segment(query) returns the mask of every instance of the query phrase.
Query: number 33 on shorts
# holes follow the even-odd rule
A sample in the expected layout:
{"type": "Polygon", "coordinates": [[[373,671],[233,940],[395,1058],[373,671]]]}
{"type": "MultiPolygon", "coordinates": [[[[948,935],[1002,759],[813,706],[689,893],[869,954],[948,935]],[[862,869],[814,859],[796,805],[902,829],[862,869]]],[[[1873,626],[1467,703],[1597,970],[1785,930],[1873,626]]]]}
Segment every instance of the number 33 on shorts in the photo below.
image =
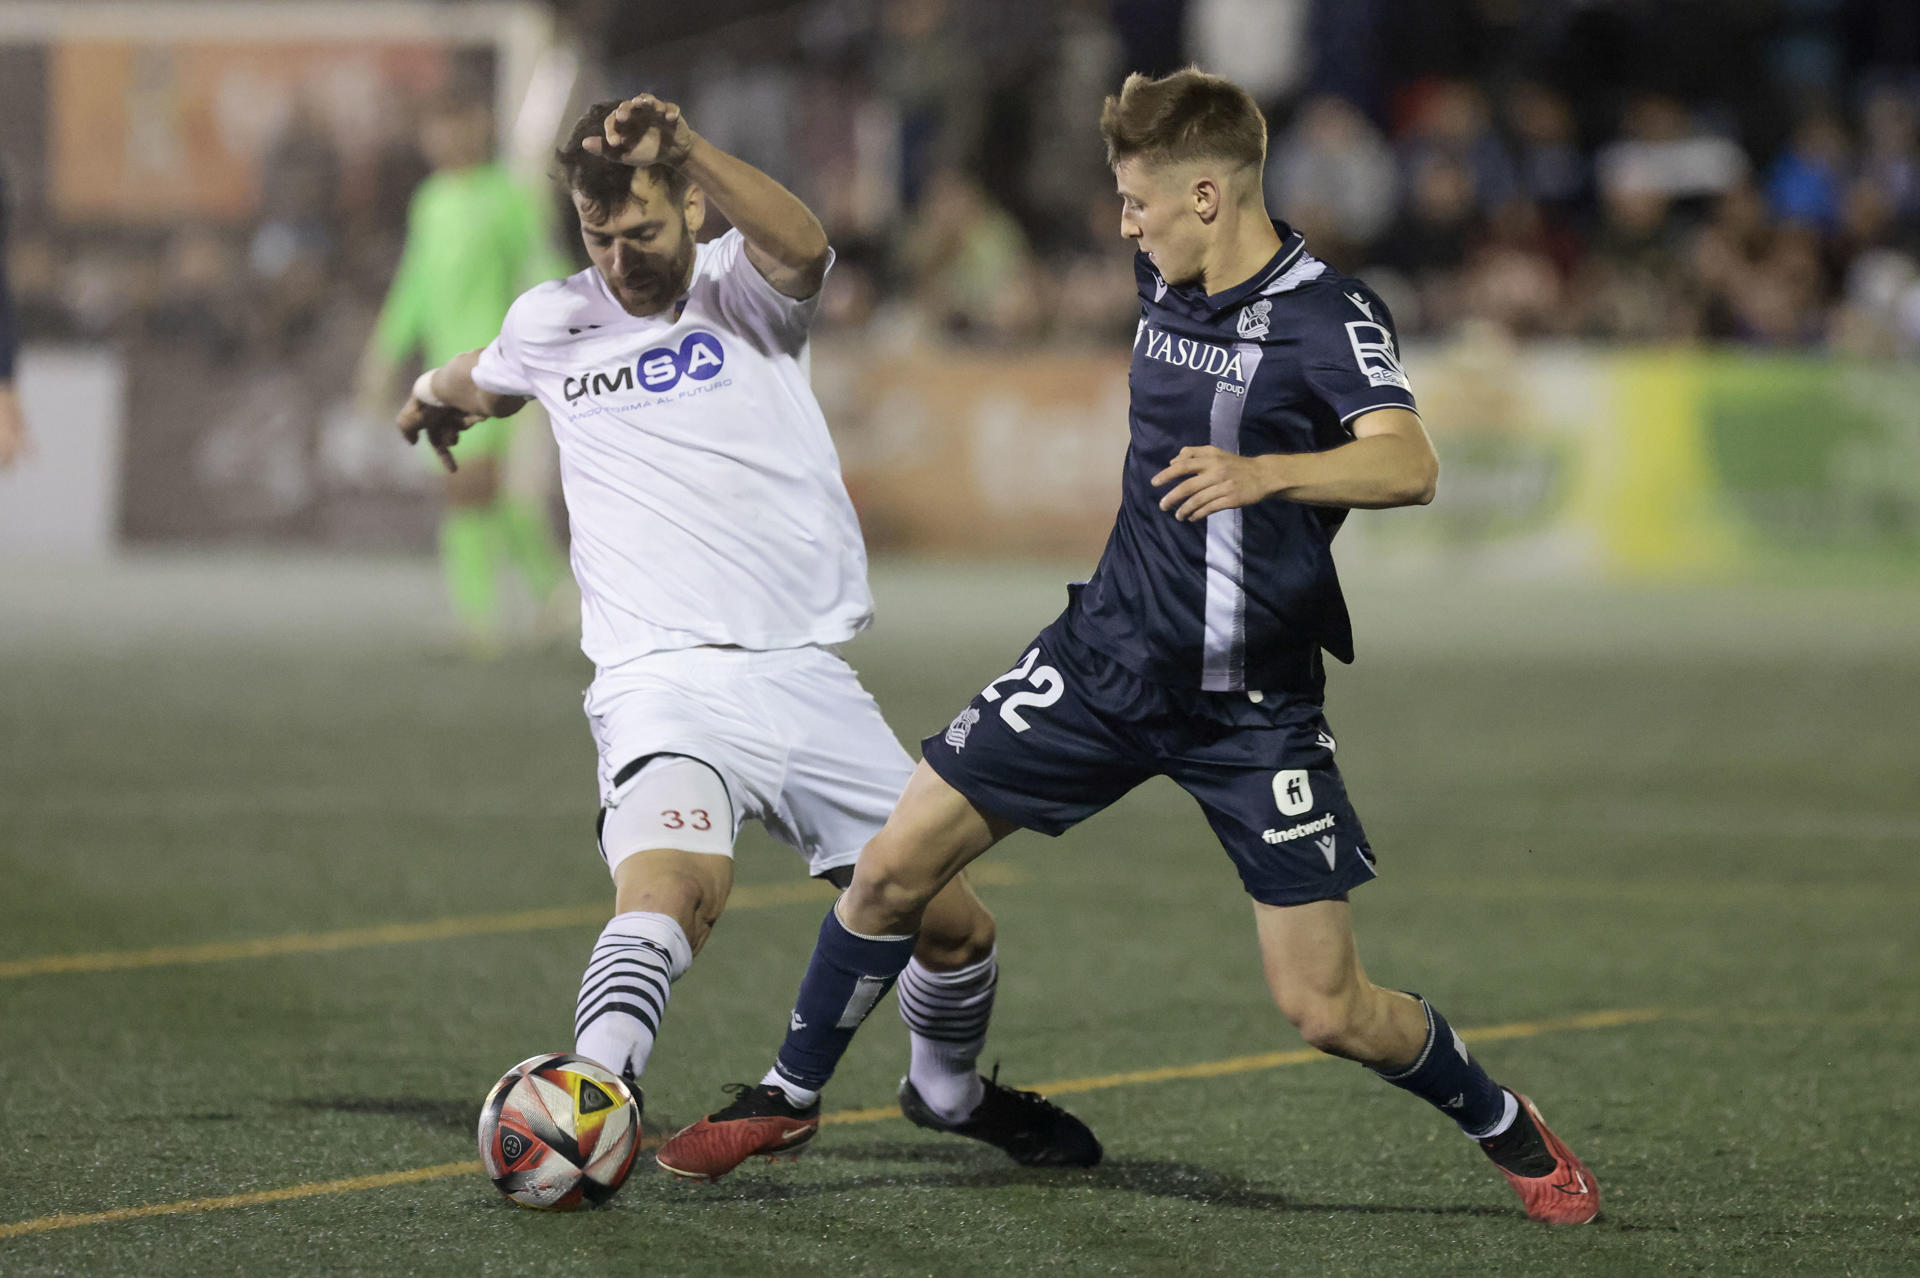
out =
{"type": "Polygon", "coordinates": [[[1045,708],[1058,701],[1064,690],[1064,681],[1057,669],[1049,665],[1036,665],[1041,650],[1036,646],[1026,653],[1018,665],[990,682],[981,692],[981,698],[990,703],[1001,702],[1002,694],[998,684],[1023,680],[1032,685],[1032,689],[1022,688],[1006,696],[998,712],[1016,733],[1025,731],[1031,726],[1019,711],[1021,707],[1045,708]]]}

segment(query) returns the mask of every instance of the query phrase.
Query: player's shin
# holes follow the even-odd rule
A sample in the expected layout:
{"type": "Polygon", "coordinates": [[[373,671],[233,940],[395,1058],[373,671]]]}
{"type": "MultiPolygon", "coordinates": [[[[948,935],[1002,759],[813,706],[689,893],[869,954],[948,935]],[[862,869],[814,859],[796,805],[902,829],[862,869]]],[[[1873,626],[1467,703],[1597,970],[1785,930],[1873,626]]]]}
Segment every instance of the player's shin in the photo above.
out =
{"type": "Polygon", "coordinates": [[[1481,1140],[1506,1129],[1514,1119],[1514,1101],[1472,1057],[1463,1041],[1439,1012],[1416,994],[1409,992],[1419,1003],[1426,1017],[1426,1037],[1415,1059],[1398,1069],[1374,1068],[1380,1078],[1429,1102],[1455,1121],[1468,1136],[1481,1140]]]}
{"type": "Polygon", "coordinates": [[[982,959],[952,971],[936,971],[915,958],[902,972],[897,990],[902,1018],[910,1030],[911,1055],[908,1079],[923,1102],[941,1118],[950,1122],[961,1122],[979,1106],[985,1088],[975,1066],[984,1045],[997,985],[997,954],[992,950],[982,959]]]}
{"type": "Polygon", "coordinates": [[[616,915],[601,932],[583,975],[576,1011],[576,1053],[634,1081],[646,1067],[674,981],[686,971],[692,959],[691,947],[682,926],[668,914],[633,911],[616,915]]]}
{"type": "Polygon", "coordinates": [[[854,1032],[897,980],[913,954],[914,936],[867,936],[850,931],[841,922],[835,909],[828,911],[790,1018],[789,1030],[774,1067],[762,1082],[782,1088],[797,1107],[813,1104],[851,1042],[854,1032]]]}

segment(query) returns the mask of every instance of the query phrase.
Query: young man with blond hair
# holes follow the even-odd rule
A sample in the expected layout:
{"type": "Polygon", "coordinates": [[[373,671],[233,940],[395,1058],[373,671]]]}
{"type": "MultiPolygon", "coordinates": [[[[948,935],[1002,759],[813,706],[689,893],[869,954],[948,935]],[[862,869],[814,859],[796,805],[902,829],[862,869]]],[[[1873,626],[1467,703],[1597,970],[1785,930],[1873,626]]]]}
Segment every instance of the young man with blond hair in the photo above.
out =
{"type": "Polygon", "coordinates": [[[817,1122],[818,1098],[864,1014],[909,959],[929,901],[969,862],[1018,827],[1058,835],[1155,775],[1167,775],[1197,799],[1253,900],[1263,968],[1276,1005],[1316,1049],[1357,1062],[1441,1109],[1484,1149],[1537,1220],[1582,1224],[1598,1213],[1599,1187],[1526,1098],[1493,1082],[1431,1003],[1369,981],[1358,958],[1347,894],[1376,875],[1376,860],[1333,761],[1335,742],[1323,713],[1323,652],[1352,661],[1351,629],[1330,552],[1346,511],[1429,503],[1439,468],[1401,366],[1391,317],[1376,293],[1311,257],[1297,232],[1267,216],[1261,187],[1266,125],[1253,99],[1232,83],[1190,68],[1156,81],[1136,74],[1104,106],[1101,123],[1122,204],[1121,233],[1135,244],[1141,312],[1133,349],[1131,429],[1119,515],[1098,567],[1057,618],[923,750],[923,759],[887,825],[860,855],[851,885],[824,921],[783,1045],[750,1113],[737,1102],[674,1137],[660,1159],[717,1176],[798,1125],[817,1122]]]}
{"type": "MultiPolygon", "coordinates": [[[[695,134],[676,106],[645,95],[588,109],[559,155],[592,267],[521,295],[491,342],[421,376],[399,423],[410,442],[423,435],[450,467],[454,440],[477,419],[510,415],[538,397],[555,429],[583,609],[583,648],[597,667],[585,704],[599,753],[599,846],[616,886],[615,912],[590,954],[575,1008],[576,1051],[634,1080],[647,1066],[672,987],[711,936],[732,887],[734,839],[748,818],[799,851],[813,875],[845,887],[855,858],[888,817],[913,767],[852,669],[829,648],[858,634],[872,616],[863,543],[823,415],[808,383],[808,334],[833,257],[823,228],[804,204],[770,177],[695,134]],[[734,228],[709,243],[696,242],[710,205],[734,228]]],[[[952,877],[927,899],[900,985],[912,1059],[902,1089],[955,1132],[989,1142],[1026,1165],[1090,1164],[1100,1144],[1071,1114],[976,1074],[998,978],[994,922],[962,878],[952,877]]],[[[765,1152],[793,1152],[813,1135],[813,1124],[794,1125],[765,1152]]]]}

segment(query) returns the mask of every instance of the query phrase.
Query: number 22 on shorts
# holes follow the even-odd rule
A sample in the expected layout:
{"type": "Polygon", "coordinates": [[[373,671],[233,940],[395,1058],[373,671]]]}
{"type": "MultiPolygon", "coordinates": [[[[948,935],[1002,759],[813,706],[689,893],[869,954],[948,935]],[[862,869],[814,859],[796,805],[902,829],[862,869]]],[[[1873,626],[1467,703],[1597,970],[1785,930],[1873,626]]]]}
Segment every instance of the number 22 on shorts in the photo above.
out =
{"type": "Polygon", "coordinates": [[[990,682],[980,694],[989,703],[1001,701],[1002,694],[997,685],[1012,680],[1025,680],[1038,690],[1021,689],[1007,696],[999,714],[1017,732],[1025,732],[1031,726],[1018,710],[1024,705],[1042,709],[1058,701],[1064,690],[1064,679],[1054,667],[1046,665],[1035,666],[1041,650],[1037,646],[1027,653],[1016,667],[990,682]]]}

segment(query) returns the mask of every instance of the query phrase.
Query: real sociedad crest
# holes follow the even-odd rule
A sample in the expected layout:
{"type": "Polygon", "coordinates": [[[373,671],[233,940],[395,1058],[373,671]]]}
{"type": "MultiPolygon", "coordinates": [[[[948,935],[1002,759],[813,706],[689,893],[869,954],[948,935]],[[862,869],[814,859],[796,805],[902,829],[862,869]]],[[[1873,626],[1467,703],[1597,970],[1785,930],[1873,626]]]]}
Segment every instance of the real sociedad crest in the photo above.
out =
{"type": "Polygon", "coordinates": [[[967,706],[951,722],[945,734],[945,741],[957,750],[963,749],[972,728],[981,718],[980,711],[972,706],[967,706]]]}
{"type": "Polygon", "coordinates": [[[1255,339],[1267,335],[1270,325],[1271,299],[1260,298],[1241,311],[1238,320],[1238,335],[1245,339],[1255,339]]]}

